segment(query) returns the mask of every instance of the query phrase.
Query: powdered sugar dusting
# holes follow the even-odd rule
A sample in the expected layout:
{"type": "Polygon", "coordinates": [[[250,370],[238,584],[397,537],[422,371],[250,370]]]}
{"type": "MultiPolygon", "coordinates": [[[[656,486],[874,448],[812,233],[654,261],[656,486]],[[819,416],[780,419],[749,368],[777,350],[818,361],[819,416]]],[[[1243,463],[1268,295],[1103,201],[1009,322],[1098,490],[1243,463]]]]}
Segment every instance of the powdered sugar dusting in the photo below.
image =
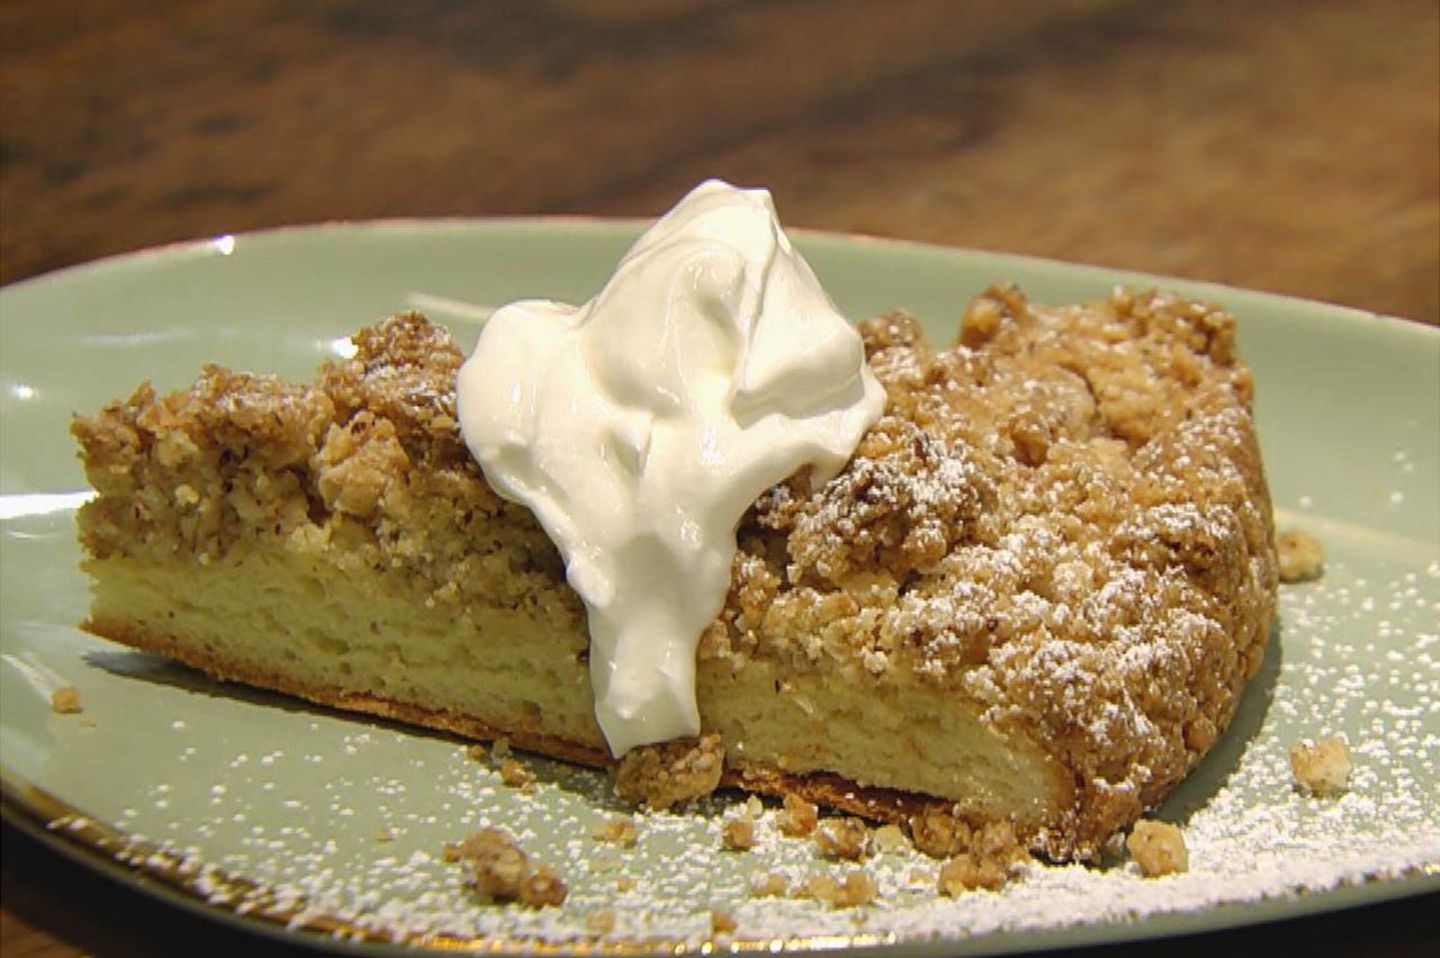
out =
{"type": "MultiPolygon", "coordinates": [[[[934,890],[939,864],[910,850],[878,852],[861,864],[880,887],[876,904],[845,909],[789,898],[751,898],[752,875],[772,871],[792,887],[814,874],[844,875],[808,841],[781,836],[773,807],[759,817],[753,851],[724,851],[720,831],[740,800],[726,795],[678,813],[634,813],[615,801],[605,776],[553,762],[525,758],[540,780],[531,792],[503,785],[497,760],[473,761],[453,742],[321,715],[300,719],[302,735],[282,722],[234,747],[206,738],[202,720],[156,715],[157,737],[175,762],[173,781],[152,781],[114,809],[109,821],[131,837],[121,857],[142,869],[167,865],[190,878],[193,889],[215,905],[328,934],[406,941],[578,942],[600,940],[660,942],[697,948],[712,939],[710,911],[720,909],[737,919],[733,941],[834,939],[871,944],[921,940],[1016,941],[1031,933],[1083,926],[1096,937],[1142,935],[1149,919],[1174,913],[1226,914],[1226,906],[1317,894],[1368,881],[1435,882],[1440,874],[1440,794],[1436,764],[1440,733],[1440,575],[1374,556],[1347,561],[1347,542],[1337,542],[1324,580],[1282,590],[1281,626],[1230,733],[1156,815],[1182,825],[1191,858],[1188,873],[1147,880],[1123,859],[1099,867],[1030,865],[1005,889],[941,899],[934,890]],[[539,910],[482,904],[441,854],[444,845],[488,824],[505,828],[535,859],[554,864],[572,891],[563,907],[539,910]],[[1334,799],[1313,798],[1293,786],[1287,751],[1301,737],[1345,734],[1355,763],[1348,790],[1334,799]],[[638,833],[633,847],[596,840],[596,825],[630,815],[638,833]]],[[[1118,710],[1109,721],[1132,721],[1118,710]]]]}

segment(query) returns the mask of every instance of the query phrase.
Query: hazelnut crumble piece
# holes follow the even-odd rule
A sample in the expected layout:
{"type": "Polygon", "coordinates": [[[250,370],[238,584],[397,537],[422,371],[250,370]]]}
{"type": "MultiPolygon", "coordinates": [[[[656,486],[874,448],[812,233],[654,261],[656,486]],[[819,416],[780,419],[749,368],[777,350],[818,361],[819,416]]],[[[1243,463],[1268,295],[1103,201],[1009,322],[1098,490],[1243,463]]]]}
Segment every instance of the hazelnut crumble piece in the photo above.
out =
{"type": "Polygon", "coordinates": [[[1288,530],[1277,535],[1276,542],[1279,578],[1284,583],[1294,583],[1313,580],[1322,574],[1324,562],[1324,550],[1320,541],[1302,530],[1288,530]]]}
{"type": "Polygon", "coordinates": [[[942,896],[957,897],[965,892],[978,889],[997,890],[1005,884],[1008,878],[1008,870],[1005,865],[992,858],[976,857],[968,853],[961,853],[945,863],[938,876],[938,890],[942,896]]]}
{"type": "Polygon", "coordinates": [[[814,842],[824,856],[830,858],[857,861],[864,857],[868,849],[869,833],[867,826],[861,819],[852,817],[827,818],[820,822],[814,832],[814,842]]]}
{"type": "Polygon", "coordinates": [[[697,738],[688,738],[632,749],[620,760],[615,787],[622,798],[636,804],[644,804],[655,809],[665,809],[679,803],[711,794],[719,784],[724,765],[724,749],[719,734],[710,733],[697,738]]]}
{"type": "Polygon", "coordinates": [[[725,821],[722,829],[721,840],[722,849],[732,851],[746,851],[753,848],[756,840],[754,820],[747,817],[735,817],[725,821]]]}
{"type": "Polygon", "coordinates": [[[567,896],[569,890],[555,871],[546,865],[533,865],[526,854],[503,829],[486,827],[457,843],[445,846],[445,861],[464,862],[473,870],[471,882],[485,900],[504,902],[516,901],[533,908],[561,905],[567,896]]]}
{"type": "Polygon", "coordinates": [[[507,758],[502,761],[500,769],[500,775],[503,783],[507,786],[524,790],[533,787],[536,780],[535,774],[513,758],[507,758]]]}
{"type": "Polygon", "coordinates": [[[51,696],[50,702],[52,711],[59,714],[72,714],[81,712],[83,708],[79,691],[74,685],[66,685],[55,689],[51,696]]]}
{"type": "Polygon", "coordinates": [[[872,835],[872,841],[875,851],[882,853],[900,852],[911,845],[901,828],[893,824],[885,824],[875,829],[872,835]]]}
{"type": "Polygon", "coordinates": [[[804,837],[813,833],[818,821],[818,811],[815,805],[793,794],[786,794],[783,801],[783,807],[777,818],[778,827],[783,834],[789,837],[804,837]]]}
{"type": "Polygon", "coordinates": [[[749,877],[749,893],[751,898],[781,897],[785,895],[788,890],[788,883],[783,876],[775,872],[756,872],[749,877]]]}
{"type": "Polygon", "coordinates": [[[711,910],[711,929],[713,935],[731,935],[738,929],[738,923],[732,914],[722,910],[711,910]]]}
{"type": "Polygon", "coordinates": [[[1188,871],[1188,853],[1181,829],[1171,824],[1153,820],[1139,820],[1135,825],[1126,841],[1126,846],[1145,877],[1156,877],[1188,871]]]}
{"type": "Polygon", "coordinates": [[[1325,797],[1337,794],[1345,789],[1352,767],[1348,746],[1344,738],[1340,736],[1331,736],[1312,743],[1308,739],[1294,746],[1289,753],[1294,780],[1314,796],[1325,797]]]}
{"type": "Polygon", "coordinates": [[[812,874],[793,890],[792,897],[820,901],[836,908],[854,907],[871,903],[878,896],[878,885],[865,870],[856,867],[847,874],[843,882],[828,874],[812,874]]]}
{"type": "Polygon", "coordinates": [[[609,820],[598,824],[591,830],[592,838],[601,842],[620,845],[627,848],[632,847],[636,844],[638,837],[638,830],[633,821],[627,818],[609,820]]]}

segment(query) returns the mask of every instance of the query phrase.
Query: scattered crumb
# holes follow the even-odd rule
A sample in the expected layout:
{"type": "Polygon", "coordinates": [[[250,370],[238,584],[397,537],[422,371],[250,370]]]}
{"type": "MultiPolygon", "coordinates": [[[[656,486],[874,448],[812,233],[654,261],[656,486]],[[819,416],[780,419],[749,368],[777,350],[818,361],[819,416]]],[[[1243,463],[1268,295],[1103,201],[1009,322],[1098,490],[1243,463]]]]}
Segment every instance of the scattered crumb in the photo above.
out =
{"type": "Polygon", "coordinates": [[[755,821],[748,817],[735,817],[725,821],[722,829],[721,840],[722,848],[732,851],[745,851],[751,849],[756,842],[755,821]]]}
{"type": "Polygon", "coordinates": [[[79,691],[75,686],[67,685],[55,689],[51,696],[51,708],[53,712],[61,714],[72,714],[81,712],[83,708],[79,691]]]}
{"type": "Polygon", "coordinates": [[[1282,582],[1291,583],[1313,580],[1322,574],[1324,562],[1324,550],[1320,541],[1302,530],[1288,530],[1279,534],[1276,539],[1279,574],[1282,582]]]}
{"type": "Polygon", "coordinates": [[[496,759],[503,759],[509,755],[511,751],[511,740],[507,737],[500,737],[495,740],[492,745],[490,750],[496,759]]]}
{"type": "Polygon", "coordinates": [[[710,732],[698,739],[688,738],[632,749],[621,759],[617,771],[616,788],[621,797],[628,801],[661,809],[712,793],[719,784],[724,765],[724,750],[720,735],[710,732]]]}
{"type": "Polygon", "coordinates": [[[618,892],[628,892],[634,890],[637,884],[636,879],[628,876],[624,876],[617,879],[615,885],[618,892]]]}
{"type": "Polygon", "coordinates": [[[750,818],[755,819],[759,818],[764,812],[764,803],[757,795],[751,794],[746,799],[744,813],[750,818]]]}
{"type": "Polygon", "coordinates": [[[1346,787],[1352,766],[1347,742],[1342,736],[1332,736],[1313,742],[1306,740],[1292,747],[1290,754],[1291,767],[1296,782],[1311,794],[1323,797],[1337,794],[1346,787]]]}
{"type": "Polygon", "coordinates": [[[808,837],[814,830],[818,821],[818,812],[816,806],[793,794],[787,794],[784,798],[783,807],[777,818],[778,827],[784,835],[791,837],[808,837]]]}
{"type": "Polygon", "coordinates": [[[98,723],[94,716],[87,713],[88,714],[82,714],[78,721],[83,727],[90,728],[96,727],[98,723]]]}
{"type": "Polygon", "coordinates": [[[446,845],[444,852],[445,861],[461,861],[470,866],[473,872],[471,882],[483,898],[492,901],[518,901],[527,906],[537,908],[562,905],[568,893],[566,885],[552,869],[545,865],[533,866],[525,853],[504,830],[488,826],[455,844],[446,845]]]}
{"type": "Polygon", "coordinates": [[[868,848],[869,834],[867,826],[861,819],[852,817],[827,818],[820,822],[814,832],[814,841],[824,857],[856,861],[864,857],[868,848]]]}
{"type": "Polygon", "coordinates": [[[962,852],[946,862],[940,871],[937,883],[939,893],[944,896],[957,897],[965,892],[978,889],[997,890],[1005,884],[1008,878],[1008,868],[996,859],[962,852]]]}
{"type": "Polygon", "coordinates": [[[730,913],[722,910],[711,910],[711,930],[713,935],[727,935],[732,934],[739,928],[736,919],[730,913]]]}
{"type": "Polygon", "coordinates": [[[599,935],[609,934],[615,927],[615,914],[610,908],[589,913],[586,917],[585,924],[588,930],[599,935]]]}
{"type": "Polygon", "coordinates": [[[467,745],[464,751],[467,758],[473,761],[482,762],[486,760],[488,753],[487,745],[478,742],[467,745]]]}
{"type": "Polygon", "coordinates": [[[395,836],[391,830],[387,828],[381,830],[376,837],[376,841],[380,843],[387,843],[393,841],[395,836]]]}
{"type": "Polygon", "coordinates": [[[788,883],[783,876],[775,872],[756,872],[751,875],[749,881],[749,893],[751,898],[779,897],[784,896],[788,890],[788,883]]]}
{"type": "Polygon", "coordinates": [[[791,892],[793,898],[818,900],[837,908],[860,906],[872,902],[878,894],[878,885],[863,869],[856,868],[847,875],[842,883],[829,874],[813,874],[808,877],[791,892]]]}
{"type": "Polygon", "coordinates": [[[525,789],[533,786],[536,779],[534,773],[513,758],[506,757],[502,762],[500,769],[500,776],[506,786],[525,789]]]}
{"type": "Polygon", "coordinates": [[[1153,820],[1141,820],[1136,822],[1126,842],[1129,852],[1145,877],[1156,877],[1171,874],[1182,873],[1188,870],[1188,853],[1181,829],[1171,824],[1153,820]]]}
{"type": "Polygon", "coordinates": [[[597,841],[620,845],[628,848],[634,846],[638,839],[638,830],[633,820],[626,818],[608,820],[598,824],[592,829],[591,836],[597,841]]]}
{"type": "Polygon", "coordinates": [[[934,875],[921,869],[913,869],[909,874],[907,878],[908,883],[913,886],[924,886],[933,884],[936,880],[934,875]]]}
{"type": "Polygon", "coordinates": [[[901,828],[893,824],[885,824],[875,829],[872,834],[872,843],[875,850],[881,853],[891,853],[903,851],[911,845],[901,828]]]}
{"type": "Polygon", "coordinates": [[[534,908],[550,906],[557,907],[563,904],[568,894],[568,887],[555,871],[547,865],[540,865],[522,880],[519,898],[522,904],[534,908]]]}
{"type": "Polygon", "coordinates": [[[931,808],[910,818],[909,823],[912,840],[918,850],[930,857],[943,860],[969,849],[972,837],[970,826],[951,811],[938,808],[931,808]]]}

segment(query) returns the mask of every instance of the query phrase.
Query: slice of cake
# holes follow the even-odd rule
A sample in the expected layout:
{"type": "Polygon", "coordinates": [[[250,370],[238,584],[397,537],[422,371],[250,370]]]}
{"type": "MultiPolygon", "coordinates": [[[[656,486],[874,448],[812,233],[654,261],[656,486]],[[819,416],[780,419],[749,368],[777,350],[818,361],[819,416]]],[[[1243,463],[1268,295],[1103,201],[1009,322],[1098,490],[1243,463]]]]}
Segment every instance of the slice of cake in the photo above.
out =
{"type": "MultiPolygon", "coordinates": [[[[794,794],[893,822],[940,806],[974,823],[1007,820],[1030,847],[1058,858],[1089,857],[1183,779],[1220,736],[1262,657],[1276,601],[1272,513],[1250,412],[1251,376],[1234,354],[1233,319],[1219,310],[1163,294],[1117,291],[1105,303],[1055,308],[1032,305],[1015,288],[995,287],[969,305],[957,343],[937,350],[909,317],[890,315],[862,324],[867,360],[887,392],[887,410],[837,477],[813,491],[803,475],[768,489],[742,518],[725,607],[700,637],[696,659],[700,744],[631,751],[634,760],[699,782],[794,794]]],[[[615,764],[595,719],[584,606],[567,584],[559,554],[528,510],[494,494],[457,433],[454,385],[462,354],[445,331],[410,313],[359,332],[354,358],[324,366],[310,385],[207,367],[191,389],[161,397],[148,387],[73,425],[96,496],[78,516],[94,590],[89,631],[232,679],[321,702],[484,739],[503,734],[524,748],[600,767],[615,764]]]]}

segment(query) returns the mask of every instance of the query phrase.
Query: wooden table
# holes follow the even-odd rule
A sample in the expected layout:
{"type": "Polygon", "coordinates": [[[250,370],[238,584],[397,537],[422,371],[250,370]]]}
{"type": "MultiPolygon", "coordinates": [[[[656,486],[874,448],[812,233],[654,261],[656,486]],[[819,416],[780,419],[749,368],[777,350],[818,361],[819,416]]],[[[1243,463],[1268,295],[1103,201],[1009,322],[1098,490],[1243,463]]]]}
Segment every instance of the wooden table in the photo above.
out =
{"type": "MultiPolygon", "coordinates": [[[[479,3],[245,0],[10,0],[0,7],[0,281],[9,282],[111,253],[179,240],[289,223],[373,217],[547,213],[654,215],[705,175],[772,187],[788,224],[1012,251],[1215,281],[1347,304],[1435,324],[1440,312],[1440,9],[1433,1],[1086,0],[955,2],[656,0],[479,3]]],[[[0,944],[8,955],[236,953],[253,944],[81,870],[5,829],[0,944]]],[[[1432,902],[1411,902],[1192,940],[1177,947],[1195,954],[1255,943],[1282,954],[1344,949],[1396,956],[1419,944],[1432,902]]]]}

